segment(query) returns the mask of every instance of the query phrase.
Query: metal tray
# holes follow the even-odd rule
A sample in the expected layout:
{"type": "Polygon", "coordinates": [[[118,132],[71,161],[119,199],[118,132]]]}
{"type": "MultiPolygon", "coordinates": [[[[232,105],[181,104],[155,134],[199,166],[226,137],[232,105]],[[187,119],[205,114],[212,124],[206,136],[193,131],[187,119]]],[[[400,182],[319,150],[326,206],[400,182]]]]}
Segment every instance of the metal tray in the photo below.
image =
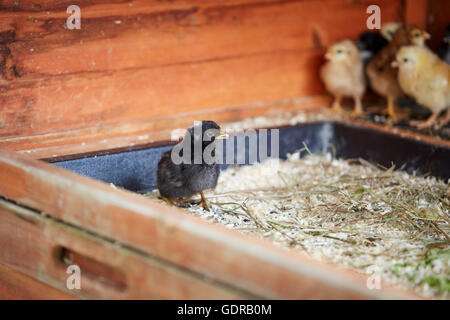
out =
{"type": "MultiPolygon", "coordinates": [[[[311,152],[331,152],[338,158],[360,158],[385,167],[391,167],[394,163],[396,168],[420,175],[428,174],[446,180],[450,179],[450,148],[443,146],[416,140],[381,131],[352,124],[336,122],[317,122],[279,128],[279,157],[285,160],[288,153],[292,153],[306,145],[311,152]]],[[[172,148],[173,144],[168,141],[155,145],[142,146],[124,151],[111,151],[94,155],[82,156],[78,158],[54,162],[53,164],[92,178],[116,185],[131,191],[140,192],[150,191],[156,188],[156,171],[158,162],[163,152],[172,148]]],[[[245,137],[246,158],[245,164],[249,163],[248,158],[249,138],[245,137]]],[[[270,154],[270,129],[268,135],[268,149],[270,154]]],[[[236,145],[237,136],[245,133],[239,133],[233,137],[236,145]]],[[[224,164],[221,168],[225,169],[228,166],[224,164]]],[[[258,143],[260,131],[257,131],[258,143]]],[[[226,154],[224,149],[223,153],[225,158],[226,154]]],[[[306,155],[305,151],[300,155],[306,155]]]]}

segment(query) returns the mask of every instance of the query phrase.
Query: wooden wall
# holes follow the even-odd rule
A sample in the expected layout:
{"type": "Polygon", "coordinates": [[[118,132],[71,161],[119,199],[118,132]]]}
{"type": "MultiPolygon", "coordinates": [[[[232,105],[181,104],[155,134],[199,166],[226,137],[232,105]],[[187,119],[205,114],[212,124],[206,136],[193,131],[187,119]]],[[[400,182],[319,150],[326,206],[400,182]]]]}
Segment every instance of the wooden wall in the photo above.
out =
{"type": "Polygon", "coordinates": [[[430,47],[434,50],[438,50],[442,42],[442,40],[445,34],[445,29],[448,24],[450,24],[450,1],[434,0],[428,0],[427,12],[428,10],[427,19],[427,30],[433,35],[429,42],[430,47]]]}
{"type": "Polygon", "coordinates": [[[0,138],[0,146],[19,150],[39,145],[35,137],[43,135],[42,141],[48,141],[48,134],[76,130],[54,143],[67,143],[68,138],[83,137],[76,143],[104,137],[115,130],[115,135],[120,135],[126,129],[118,129],[121,125],[135,121],[168,125],[182,115],[194,115],[198,118],[217,114],[217,120],[232,120],[250,115],[246,111],[256,106],[274,112],[273,105],[290,103],[292,98],[320,96],[325,93],[317,75],[325,47],[335,41],[345,38],[355,39],[365,28],[367,5],[377,4],[381,7],[382,22],[421,19],[426,1],[418,0],[282,0],[138,0],[134,1],[120,0],[63,0],[23,1],[5,0],[0,3],[0,138]],[[75,3],[81,7],[81,30],[70,30],[64,27],[67,18],[66,7],[75,3]],[[107,125],[111,128],[98,133],[98,125],[107,125]]]}

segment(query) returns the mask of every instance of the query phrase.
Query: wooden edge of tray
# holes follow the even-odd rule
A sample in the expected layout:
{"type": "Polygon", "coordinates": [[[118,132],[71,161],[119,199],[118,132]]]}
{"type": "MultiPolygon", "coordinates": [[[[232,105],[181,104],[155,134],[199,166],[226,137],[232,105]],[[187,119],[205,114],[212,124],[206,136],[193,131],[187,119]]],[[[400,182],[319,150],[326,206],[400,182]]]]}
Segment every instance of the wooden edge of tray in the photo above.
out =
{"type": "Polygon", "coordinates": [[[279,127],[321,121],[339,122],[384,132],[401,137],[450,148],[450,141],[400,128],[374,123],[367,120],[353,119],[347,116],[336,116],[326,107],[329,97],[322,96],[301,99],[295,103],[291,101],[261,106],[253,106],[246,108],[233,108],[173,116],[167,116],[155,119],[112,124],[40,135],[9,138],[0,138],[0,148],[10,149],[37,159],[42,159],[51,162],[104,154],[133,150],[156,146],[170,142],[171,131],[178,128],[186,128],[192,125],[197,119],[211,119],[221,123],[222,127],[226,127],[237,125],[245,129],[251,128],[256,129],[261,127],[261,122],[239,122],[243,119],[258,119],[265,118],[263,127],[279,127]]]}
{"type": "Polygon", "coordinates": [[[133,147],[133,146],[157,143],[164,140],[170,140],[172,130],[179,128],[186,128],[192,125],[194,121],[201,119],[207,119],[222,123],[236,121],[252,117],[276,115],[285,112],[314,110],[328,104],[331,100],[329,96],[310,97],[284,100],[271,103],[258,103],[233,107],[214,109],[190,113],[163,116],[155,118],[109,124],[102,124],[97,126],[28,136],[8,137],[0,138],[0,147],[16,151],[38,159],[49,159],[69,155],[90,153],[98,151],[133,147]]]}

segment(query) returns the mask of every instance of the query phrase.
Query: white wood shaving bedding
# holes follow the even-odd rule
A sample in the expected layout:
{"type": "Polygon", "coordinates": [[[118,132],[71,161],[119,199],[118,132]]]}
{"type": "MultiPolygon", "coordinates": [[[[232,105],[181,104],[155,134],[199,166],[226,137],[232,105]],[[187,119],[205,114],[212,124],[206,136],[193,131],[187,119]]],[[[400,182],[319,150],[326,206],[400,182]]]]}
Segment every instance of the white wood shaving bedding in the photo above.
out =
{"type": "MultiPolygon", "coordinates": [[[[216,190],[205,193],[212,211],[206,211],[199,205],[190,205],[187,209],[191,214],[241,232],[262,237],[290,250],[301,250],[318,259],[338,263],[369,274],[377,273],[384,280],[413,288],[423,296],[449,297],[450,277],[450,251],[448,235],[450,231],[450,190],[448,184],[431,177],[419,177],[400,171],[381,169],[368,163],[334,159],[329,155],[308,155],[300,159],[298,154],[294,154],[286,161],[269,160],[263,163],[250,166],[230,167],[221,174],[216,190]]],[[[159,194],[156,190],[146,195],[153,198],[159,194]]]]}

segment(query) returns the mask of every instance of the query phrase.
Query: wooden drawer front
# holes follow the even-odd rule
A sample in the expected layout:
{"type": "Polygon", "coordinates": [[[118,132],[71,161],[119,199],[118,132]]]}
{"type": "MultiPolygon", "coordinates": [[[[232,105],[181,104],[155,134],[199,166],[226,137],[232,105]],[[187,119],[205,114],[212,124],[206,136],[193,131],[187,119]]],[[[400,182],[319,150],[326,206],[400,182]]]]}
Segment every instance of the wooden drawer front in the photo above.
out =
{"type": "Polygon", "coordinates": [[[0,299],[16,300],[21,299],[74,299],[74,297],[63,291],[56,289],[21,272],[6,266],[7,265],[0,264],[0,299]]]}
{"type": "Polygon", "coordinates": [[[96,236],[52,218],[21,207],[4,200],[0,200],[0,263],[4,265],[0,267],[0,298],[67,298],[71,296],[82,298],[139,298],[162,299],[208,299],[213,297],[218,299],[247,298],[251,296],[205,278],[200,275],[180,269],[170,264],[159,261],[146,254],[96,236]],[[65,273],[70,262],[69,258],[81,268],[81,289],[67,290],[66,282],[70,274],[65,273]],[[12,288],[23,283],[23,274],[32,277],[26,282],[30,286],[24,296],[13,292],[18,290],[12,288]],[[14,279],[6,278],[8,268],[14,279]],[[40,286],[43,290],[32,290],[40,286]],[[31,279],[37,279],[40,283],[31,279]]]}

